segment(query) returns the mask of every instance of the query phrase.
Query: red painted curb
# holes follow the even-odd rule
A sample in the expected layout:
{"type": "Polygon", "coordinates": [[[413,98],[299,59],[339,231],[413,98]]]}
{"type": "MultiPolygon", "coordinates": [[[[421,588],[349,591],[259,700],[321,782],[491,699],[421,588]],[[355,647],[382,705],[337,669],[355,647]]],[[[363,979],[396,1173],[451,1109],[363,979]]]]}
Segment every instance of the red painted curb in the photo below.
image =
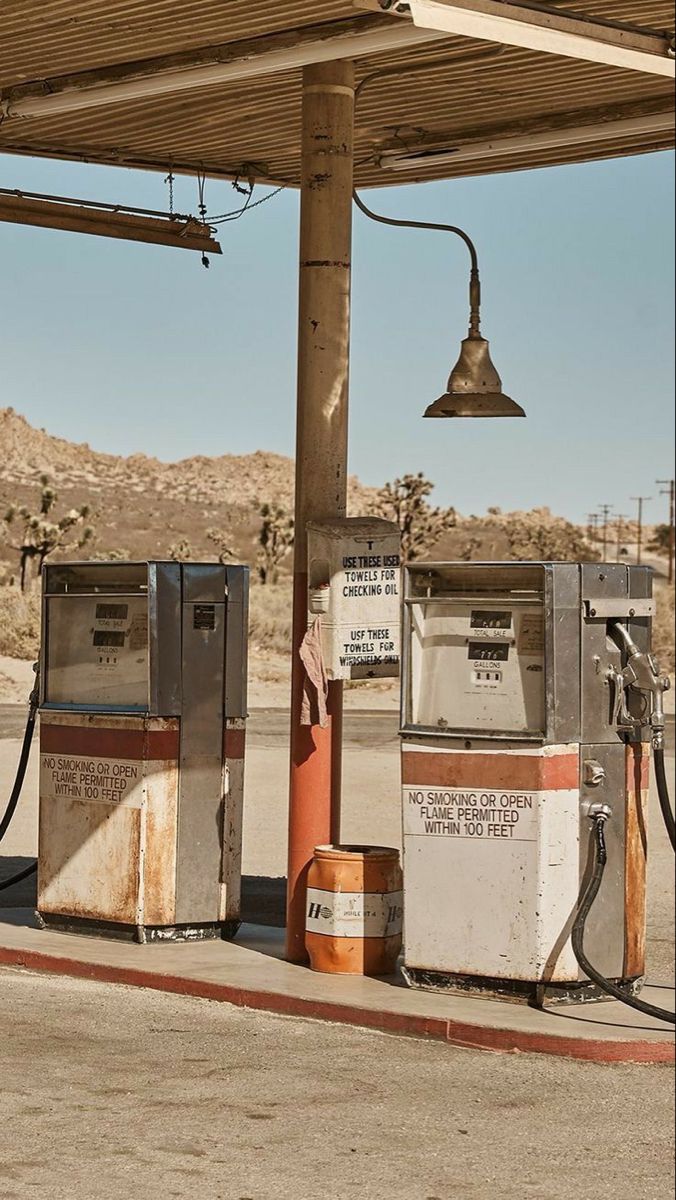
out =
{"type": "Polygon", "coordinates": [[[0,964],[99,982],[117,984],[200,998],[269,1013],[347,1024],[388,1033],[444,1041],[456,1047],[506,1053],[537,1053],[599,1063],[673,1064],[676,1060],[674,1041],[603,1041],[481,1026],[433,1017],[370,1010],[356,1006],[304,998],[171,975],[163,975],[135,968],[85,962],[40,952],[0,947],[0,964]]]}

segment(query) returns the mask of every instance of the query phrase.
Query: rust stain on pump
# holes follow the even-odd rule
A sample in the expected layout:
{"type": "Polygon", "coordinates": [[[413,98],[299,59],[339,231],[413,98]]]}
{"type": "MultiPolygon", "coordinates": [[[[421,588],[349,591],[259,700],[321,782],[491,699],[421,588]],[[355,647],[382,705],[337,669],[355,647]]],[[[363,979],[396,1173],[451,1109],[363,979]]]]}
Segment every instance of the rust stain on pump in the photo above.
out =
{"type": "Polygon", "coordinates": [[[624,973],[629,978],[645,976],[646,964],[647,853],[647,820],[650,778],[650,744],[642,743],[627,746],[627,790],[625,886],[625,954],[624,973]]]}

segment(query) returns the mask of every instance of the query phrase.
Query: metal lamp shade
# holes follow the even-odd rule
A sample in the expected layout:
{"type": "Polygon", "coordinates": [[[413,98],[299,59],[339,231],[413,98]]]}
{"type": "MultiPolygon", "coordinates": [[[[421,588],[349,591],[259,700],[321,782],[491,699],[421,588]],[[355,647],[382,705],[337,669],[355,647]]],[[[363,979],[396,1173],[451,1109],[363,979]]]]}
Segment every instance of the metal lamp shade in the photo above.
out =
{"type": "Polygon", "coordinates": [[[429,407],[425,414],[426,418],[464,418],[525,417],[525,412],[517,403],[503,393],[501,379],[491,360],[488,341],[474,334],[463,341],[460,357],[450,377],[446,394],[429,407]]]}

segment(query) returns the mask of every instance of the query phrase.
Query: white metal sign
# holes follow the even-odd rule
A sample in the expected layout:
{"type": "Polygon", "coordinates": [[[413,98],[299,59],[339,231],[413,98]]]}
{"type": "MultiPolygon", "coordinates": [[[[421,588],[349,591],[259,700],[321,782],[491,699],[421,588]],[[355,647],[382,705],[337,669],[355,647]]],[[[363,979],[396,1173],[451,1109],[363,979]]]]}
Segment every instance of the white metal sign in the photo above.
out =
{"type": "Polygon", "coordinates": [[[533,792],[475,791],[422,787],[405,787],[404,792],[404,834],[413,837],[435,837],[480,840],[536,842],[538,837],[538,814],[539,794],[533,792]]]}
{"type": "Polygon", "coordinates": [[[398,677],[400,656],[400,532],[395,524],[379,519],[354,518],[325,524],[308,525],[309,573],[308,622],[312,625],[320,617],[323,652],[327,677],[334,680],[398,677]]]}
{"type": "Polygon", "coordinates": [[[42,803],[58,800],[71,799],[89,803],[96,803],[136,809],[142,808],[144,795],[143,762],[96,757],[92,758],[72,755],[42,754],[40,762],[40,792],[42,803]]]}

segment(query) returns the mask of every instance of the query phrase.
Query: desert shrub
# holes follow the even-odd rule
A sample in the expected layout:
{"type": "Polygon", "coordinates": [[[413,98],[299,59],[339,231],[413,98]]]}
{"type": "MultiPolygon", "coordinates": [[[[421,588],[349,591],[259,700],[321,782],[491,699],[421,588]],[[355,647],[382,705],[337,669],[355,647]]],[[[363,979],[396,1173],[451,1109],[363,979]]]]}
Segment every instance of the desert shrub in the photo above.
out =
{"type": "Polygon", "coordinates": [[[292,585],[289,579],[274,585],[253,584],[251,590],[250,619],[250,628],[249,639],[251,646],[282,655],[290,654],[291,647],[292,619],[292,585]]]}
{"type": "Polygon", "coordinates": [[[194,559],[194,554],[190,542],[183,538],[178,542],[171,545],[168,554],[170,560],[181,563],[185,562],[189,562],[194,559]]]}
{"type": "Polygon", "coordinates": [[[503,528],[509,543],[509,558],[520,561],[564,561],[569,562],[592,561],[598,558],[598,553],[590,547],[581,529],[565,519],[553,515],[548,508],[541,508],[525,512],[512,512],[493,516],[493,520],[503,528]]]}
{"type": "Polygon", "coordinates": [[[674,619],[675,615],[674,598],[674,587],[663,586],[656,589],[656,601],[657,611],[654,625],[653,646],[655,654],[662,671],[673,673],[676,665],[674,619]]]}
{"type": "Polygon", "coordinates": [[[13,658],[22,659],[36,658],[39,649],[40,637],[40,628],[41,594],[38,588],[23,594],[18,587],[0,587],[0,654],[13,658]]]}
{"type": "Polygon", "coordinates": [[[672,526],[669,524],[659,524],[654,527],[652,535],[648,543],[647,549],[662,556],[666,557],[669,555],[672,538],[672,526]]]}

